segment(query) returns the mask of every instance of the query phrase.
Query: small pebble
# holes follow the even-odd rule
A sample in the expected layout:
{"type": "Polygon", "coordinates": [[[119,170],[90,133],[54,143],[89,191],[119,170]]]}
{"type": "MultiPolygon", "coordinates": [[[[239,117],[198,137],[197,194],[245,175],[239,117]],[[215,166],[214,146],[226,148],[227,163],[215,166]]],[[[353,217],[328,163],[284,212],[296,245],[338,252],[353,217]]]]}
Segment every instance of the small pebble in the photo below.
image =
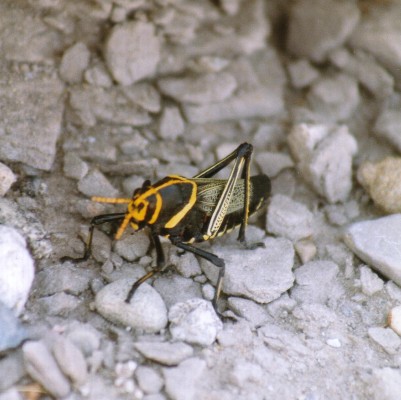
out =
{"type": "Polygon", "coordinates": [[[65,332],[66,338],[68,338],[74,345],[78,347],[85,356],[90,356],[100,347],[100,343],[101,335],[92,325],[88,324],[81,323],[74,321],[67,328],[65,332]]]}
{"type": "Polygon", "coordinates": [[[36,300],[40,310],[42,312],[46,315],[50,315],[67,316],[81,304],[82,304],[82,300],[79,297],[62,292],[61,292],[43,297],[36,300]]]}
{"type": "Polygon", "coordinates": [[[29,341],[24,344],[22,348],[25,366],[27,371],[30,376],[44,387],[48,393],[57,398],[62,398],[68,395],[71,389],[68,381],[59,368],[54,358],[44,343],[40,341],[29,341]]]}
{"type": "Polygon", "coordinates": [[[137,381],[139,386],[142,390],[144,392],[148,394],[158,393],[162,389],[164,382],[162,378],[159,373],[154,370],[156,369],[146,366],[139,366],[135,372],[135,377],[137,381]]]}
{"type": "Polygon", "coordinates": [[[210,302],[202,299],[191,299],[182,303],[177,303],[170,308],[168,316],[170,323],[170,333],[175,340],[182,340],[193,344],[197,344],[201,346],[206,346],[210,345],[215,341],[217,333],[223,328],[223,324],[218,317],[210,302]]]}
{"type": "Polygon", "coordinates": [[[255,160],[259,166],[262,172],[267,175],[271,178],[277,176],[281,171],[285,169],[294,167],[294,162],[288,154],[275,152],[269,152],[260,152],[255,155],[255,160]]]}
{"type": "Polygon", "coordinates": [[[301,203],[297,202],[286,196],[279,194],[277,194],[272,197],[268,208],[267,217],[267,230],[275,235],[282,236],[294,241],[311,236],[313,233],[312,223],[313,225],[313,215],[306,206],[301,203]]]}
{"type": "Polygon", "coordinates": [[[167,342],[136,342],[134,346],[144,357],[151,360],[165,365],[170,366],[176,365],[180,363],[193,355],[193,348],[189,345],[185,343],[181,342],[175,342],[171,343],[167,342]]]}
{"type": "Polygon", "coordinates": [[[260,305],[250,300],[237,297],[229,297],[228,302],[229,308],[242,318],[246,319],[251,325],[255,327],[262,326],[269,318],[267,311],[260,305]]]}
{"type": "Polygon", "coordinates": [[[399,348],[401,344],[401,339],[392,329],[388,328],[377,327],[373,327],[368,329],[368,333],[369,337],[382,347],[387,353],[392,355],[397,354],[399,348]]]}
{"type": "Polygon", "coordinates": [[[159,127],[158,131],[159,135],[162,139],[171,140],[175,140],[184,133],[185,128],[185,124],[178,107],[168,106],[164,108],[164,109],[160,118],[159,127]]]}
{"type": "Polygon", "coordinates": [[[11,186],[16,180],[17,179],[12,170],[6,165],[0,162],[0,197],[4,196],[10,188],[11,186]]]}
{"type": "Polygon", "coordinates": [[[340,348],[341,346],[341,341],[337,338],[332,338],[334,339],[329,339],[325,342],[331,347],[336,348],[340,348]]]}
{"type": "Polygon", "coordinates": [[[3,356],[0,360],[0,371],[7,372],[2,374],[2,378],[0,381],[0,393],[4,391],[23,379],[26,374],[26,370],[24,364],[22,353],[20,350],[15,352],[9,352],[3,356]]]}
{"type": "Polygon", "coordinates": [[[288,143],[302,177],[312,186],[315,191],[326,198],[330,203],[334,203],[346,200],[352,188],[352,159],[357,151],[357,143],[354,137],[349,133],[348,128],[344,125],[332,127],[328,125],[310,124],[299,124],[294,126],[288,137],[288,143]]]}
{"type": "Polygon", "coordinates": [[[401,172],[401,158],[397,157],[386,157],[386,158],[376,163],[368,162],[363,163],[359,168],[357,172],[357,178],[359,182],[365,189],[373,200],[376,205],[388,213],[397,213],[401,212],[401,180],[399,179],[401,172]]]}
{"type": "Polygon", "coordinates": [[[384,286],[383,280],[367,266],[362,266],[360,269],[360,277],[362,288],[362,292],[367,295],[371,296],[376,293],[383,290],[384,286]]]}
{"type": "Polygon", "coordinates": [[[52,351],[57,362],[60,368],[64,374],[70,378],[74,385],[79,386],[85,383],[88,378],[88,373],[86,361],[80,349],[71,341],[61,336],[59,336],[53,345],[52,351]]]}
{"type": "Polygon", "coordinates": [[[401,125],[401,113],[398,109],[396,110],[385,110],[380,114],[375,123],[374,130],[375,134],[380,138],[386,139],[389,143],[393,145],[395,149],[399,152],[401,151],[401,138],[399,134],[399,128],[401,125]]]}
{"type": "Polygon", "coordinates": [[[342,293],[336,279],[339,269],[337,265],[331,261],[326,261],[320,260],[318,261],[312,261],[305,264],[295,270],[295,278],[297,285],[291,290],[291,297],[299,302],[306,303],[319,303],[323,304],[330,298],[338,298],[342,293]]]}
{"type": "Polygon", "coordinates": [[[85,176],[78,181],[78,190],[85,195],[90,197],[91,196],[118,197],[118,192],[111,184],[103,174],[97,169],[92,169],[94,170],[89,171],[85,176]]]}
{"type": "Polygon", "coordinates": [[[114,249],[116,253],[128,261],[135,261],[142,257],[146,255],[150,245],[150,241],[149,237],[147,233],[142,231],[143,232],[136,232],[138,233],[126,235],[114,243],[114,249]]]}
{"type": "Polygon", "coordinates": [[[59,70],[61,79],[68,83],[72,84],[81,82],[83,77],[84,71],[88,66],[90,58],[90,53],[88,49],[85,44],[81,42],[77,42],[66,50],[63,55],[61,61],[59,70]]]}
{"type": "Polygon", "coordinates": [[[202,292],[204,299],[209,300],[207,301],[212,301],[214,297],[215,293],[215,288],[210,284],[206,284],[202,286],[202,292]]]}
{"type": "Polygon", "coordinates": [[[174,267],[183,277],[188,278],[193,277],[202,273],[198,260],[194,254],[189,252],[182,254],[177,253],[174,248],[171,248],[169,259],[171,263],[174,267]]]}
{"type": "MultiPolygon", "coordinates": [[[[140,82],[130,86],[124,87],[123,91],[126,96],[135,104],[139,106],[145,110],[154,113],[159,113],[161,109],[161,96],[158,90],[154,86],[147,82],[140,82]]],[[[147,141],[142,138],[136,143],[140,150],[147,141]]],[[[132,137],[133,140],[136,137],[132,137]]]]}
{"type": "Polygon", "coordinates": [[[289,64],[288,66],[288,70],[291,80],[292,85],[296,88],[299,89],[307,87],[314,81],[319,77],[319,73],[317,69],[313,67],[309,61],[304,59],[301,59],[296,61],[289,64]]]}
{"type": "Polygon", "coordinates": [[[310,239],[302,239],[298,241],[294,244],[294,246],[295,250],[299,257],[302,263],[303,264],[304,264],[310,261],[315,257],[317,253],[317,249],[315,243],[310,239]]]}
{"type": "Polygon", "coordinates": [[[168,396],[173,399],[180,400],[196,400],[195,393],[195,386],[200,380],[207,367],[205,360],[198,358],[190,358],[180,363],[177,367],[169,368],[163,368],[163,373],[165,381],[165,389],[168,396]]]}
{"type": "Polygon", "coordinates": [[[0,225],[0,267],[2,272],[0,274],[0,302],[13,311],[17,316],[21,313],[27,300],[34,276],[34,263],[32,258],[26,247],[25,240],[18,231],[11,227],[4,225],[0,225]]]}
{"type": "Polygon", "coordinates": [[[122,278],[106,286],[97,293],[95,303],[97,311],[105,318],[113,322],[137,329],[141,329],[147,332],[158,332],[167,325],[167,310],[165,304],[157,291],[144,282],[137,290],[128,305],[125,301],[129,291],[134,283],[132,279],[128,279],[122,278]]]}
{"type": "Polygon", "coordinates": [[[345,244],[360,258],[375,269],[401,286],[401,266],[399,260],[399,253],[401,224],[401,214],[395,214],[373,220],[357,222],[350,225],[345,231],[343,237],[345,244]]]}
{"type": "Polygon", "coordinates": [[[109,73],[106,68],[103,64],[98,64],[87,68],[84,74],[85,81],[92,85],[106,88],[111,87],[113,83],[109,73]]]}
{"type": "Polygon", "coordinates": [[[63,169],[64,173],[67,177],[79,180],[85,176],[88,172],[89,168],[86,162],[82,161],[80,157],[72,152],[67,152],[64,157],[64,164],[63,169]]]}
{"type": "Polygon", "coordinates": [[[104,52],[104,57],[107,65],[115,80],[119,83],[127,86],[144,78],[152,76],[155,72],[160,58],[160,43],[153,24],[141,21],[130,21],[120,24],[116,24],[112,29],[105,43],[104,52]]]}
{"type": "Polygon", "coordinates": [[[401,306],[397,306],[393,308],[392,308],[388,316],[388,323],[391,329],[395,332],[400,336],[401,336],[401,306]]]}

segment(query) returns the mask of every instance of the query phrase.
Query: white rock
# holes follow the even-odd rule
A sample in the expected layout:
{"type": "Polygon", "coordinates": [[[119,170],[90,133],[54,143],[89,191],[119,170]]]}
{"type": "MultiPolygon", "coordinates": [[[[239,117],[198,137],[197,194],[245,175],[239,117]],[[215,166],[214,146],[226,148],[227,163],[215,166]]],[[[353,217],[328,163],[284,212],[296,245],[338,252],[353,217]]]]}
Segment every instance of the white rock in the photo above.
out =
{"type": "Polygon", "coordinates": [[[319,303],[324,304],[329,299],[336,299],[343,293],[336,279],[339,269],[337,265],[331,261],[319,261],[321,260],[308,262],[297,269],[294,272],[297,285],[295,285],[291,292],[291,297],[299,302],[306,303],[319,303]]]}
{"type": "Polygon", "coordinates": [[[200,380],[203,374],[207,369],[207,365],[205,360],[198,358],[192,358],[182,362],[179,366],[172,368],[163,368],[162,372],[164,376],[166,393],[173,399],[178,400],[196,400],[196,385],[200,380]]]}
{"type": "Polygon", "coordinates": [[[11,169],[6,165],[0,162],[0,196],[4,196],[10,188],[12,184],[16,181],[16,177],[11,169]]]}
{"type": "Polygon", "coordinates": [[[262,172],[269,176],[271,178],[277,176],[281,171],[285,169],[294,167],[294,162],[288,154],[275,152],[271,152],[265,151],[267,152],[258,152],[255,156],[255,160],[259,166],[262,172]]]}
{"type": "Polygon", "coordinates": [[[332,127],[326,125],[312,124],[299,124],[294,126],[288,138],[289,145],[298,167],[303,177],[317,192],[325,197],[329,202],[334,203],[338,201],[345,201],[351,191],[352,185],[352,157],[357,153],[357,142],[344,125],[332,127]]]}
{"type": "Polygon", "coordinates": [[[132,85],[121,88],[124,94],[128,98],[135,104],[148,111],[152,113],[158,113],[161,109],[161,96],[158,90],[152,85],[146,82],[142,82],[132,85]]]}
{"type": "Polygon", "coordinates": [[[313,233],[313,215],[306,206],[301,203],[297,202],[286,196],[279,194],[272,196],[268,209],[267,216],[267,231],[276,235],[282,236],[294,241],[311,236],[313,233]]]}
{"type": "Polygon", "coordinates": [[[289,21],[289,29],[287,39],[287,47],[289,51],[298,56],[308,58],[314,61],[323,61],[329,51],[338,47],[346,41],[359,21],[360,13],[356,4],[348,2],[338,2],[331,0],[304,0],[294,3],[290,10],[289,21]]]}
{"type": "Polygon", "coordinates": [[[23,309],[28,297],[31,286],[34,276],[34,263],[32,258],[26,247],[25,239],[14,228],[0,224],[0,266],[1,270],[0,277],[0,301],[9,308],[13,310],[16,315],[19,315],[23,309]]]}
{"type": "Polygon", "coordinates": [[[158,86],[161,92],[166,95],[172,97],[178,101],[186,103],[199,104],[206,104],[223,101],[231,96],[237,87],[237,83],[234,77],[230,74],[226,72],[219,72],[217,73],[210,73],[191,77],[181,78],[163,78],[158,81],[158,86]]]}
{"type": "MultiPolygon", "coordinates": [[[[245,297],[260,303],[268,303],[276,299],[293,285],[294,277],[292,270],[294,262],[294,250],[291,242],[287,239],[281,238],[277,239],[271,238],[267,238],[263,240],[265,248],[260,247],[250,250],[238,248],[238,245],[220,247],[214,246],[214,253],[225,260],[226,269],[223,284],[223,292],[230,295],[245,297]]],[[[215,284],[217,279],[218,268],[206,261],[202,261],[201,266],[208,278],[215,284]]]]}
{"type": "Polygon", "coordinates": [[[90,67],[85,70],[84,75],[85,81],[92,85],[97,86],[109,88],[113,85],[112,79],[107,69],[103,63],[99,63],[90,67]]]}
{"type": "Polygon", "coordinates": [[[373,327],[368,330],[369,337],[381,346],[382,346],[387,353],[392,354],[396,354],[401,345],[401,339],[394,331],[389,328],[377,327],[373,327]]]}
{"type": "Polygon", "coordinates": [[[330,60],[335,66],[348,74],[357,80],[371,93],[379,98],[383,99],[391,95],[394,91],[394,79],[392,75],[370,55],[363,51],[357,50],[350,52],[344,48],[340,48],[333,51],[329,56],[330,60]]]}
{"type": "Polygon", "coordinates": [[[401,336],[401,306],[397,306],[392,308],[390,312],[388,317],[388,321],[389,325],[393,330],[395,332],[400,336],[401,336]]]}
{"type": "Polygon", "coordinates": [[[130,21],[114,27],[111,32],[105,44],[104,56],[108,67],[116,81],[123,85],[129,85],[144,78],[152,76],[155,73],[160,56],[160,44],[153,25],[149,23],[140,21],[130,21]]]}
{"type": "Polygon", "coordinates": [[[337,338],[332,338],[334,339],[329,339],[325,342],[331,347],[336,348],[340,348],[341,346],[341,341],[337,338]]]}
{"type": "Polygon", "coordinates": [[[53,346],[52,350],[55,358],[62,372],[72,380],[72,382],[78,386],[82,385],[88,378],[88,373],[86,361],[80,349],[72,342],[70,340],[60,336],[56,340],[53,346]]]}
{"type": "Polygon", "coordinates": [[[304,264],[310,261],[314,258],[317,253],[317,249],[315,244],[312,240],[308,239],[303,239],[298,241],[294,244],[294,246],[295,250],[298,255],[300,258],[302,263],[304,264]]]}
{"type": "Polygon", "coordinates": [[[87,196],[94,196],[115,197],[118,195],[118,191],[111,184],[108,180],[103,173],[96,169],[90,171],[78,181],[78,190],[87,196]]]}
{"type": "Polygon", "coordinates": [[[150,367],[140,365],[135,371],[135,377],[137,381],[140,388],[146,393],[158,393],[162,388],[164,383],[162,378],[156,370],[150,367]]]}
{"type": "Polygon", "coordinates": [[[401,28],[399,22],[401,18],[401,5],[397,2],[393,2],[387,7],[379,7],[372,9],[372,12],[365,16],[358,25],[350,38],[349,42],[352,48],[362,49],[366,51],[386,67],[395,78],[399,84],[401,76],[400,70],[401,60],[401,28]]]}
{"type": "Polygon", "coordinates": [[[338,121],[342,121],[350,117],[354,113],[360,102],[359,88],[355,79],[347,75],[341,73],[331,77],[323,77],[313,83],[307,95],[308,101],[312,109],[326,120],[335,122],[338,121]]]}
{"type": "Polygon", "coordinates": [[[228,300],[229,307],[238,315],[248,321],[253,327],[258,327],[264,324],[269,318],[267,311],[261,306],[250,300],[245,299],[237,297],[230,297],[228,300]]]}
{"type": "Polygon", "coordinates": [[[56,145],[58,138],[62,131],[62,124],[64,109],[64,87],[61,81],[57,79],[43,78],[41,74],[32,74],[32,78],[19,80],[13,79],[0,83],[0,108],[2,112],[0,118],[1,131],[8,134],[0,134],[0,159],[5,160],[22,162],[32,167],[50,171],[56,155],[56,145]],[[22,103],[24,107],[24,113],[20,114],[22,103]]]}
{"type": "Polygon", "coordinates": [[[90,53],[88,49],[84,43],[78,42],[73,45],[65,51],[62,57],[60,67],[60,77],[66,82],[71,84],[78,83],[82,81],[83,75],[85,70],[88,66],[90,58],[90,53]]]}
{"type": "Polygon", "coordinates": [[[28,373],[33,379],[41,384],[50,394],[56,398],[62,398],[69,394],[70,390],[71,390],[70,385],[66,377],[64,377],[51,353],[42,341],[29,341],[23,345],[22,350],[25,366],[28,373]]]}
{"type": "Polygon", "coordinates": [[[318,70],[313,67],[309,61],[304,59],[301,59],[296,61],[289,64],[288,67],[288,71],[291,79],[292,85],[296,88],[303,88],[308,86],[320,76],[318,70]]]}
{"type": "Polygon", "coordinates": [[[152,287],[145,283],[140,286],[135,293],[128,305],[125,300],[132,285],[134,283],[132,279],[126,279],[122,278],[106,286],[97,293],[95,303],[97,311],[105,318],[113,322],[131,327],[135,329],[141,329],[147,332],[158,332],[166,326],[167,322],[167,309],[161,297],[152,287]]]}
{"type": "Polygon", "coordinates": [[[163,139],[171,140],[175,140],[184,133],[185,128],[185,124],[180,112],[177,107],[170,106],[166,106],[163,111],[159,123],[159,128],[158,132],[160,137],[163,139]]]}
{"type": "Polygon", "coordinates": [[[137,350],[145,357],[153,361],[169,366],[176,365],[180,363],[193,355],[193,348],[187,344],[182,342],[176,342],[172,343],[166,342],[138,342],[134,344],[134,345],[137,350]]]}
{"type": "Polygon", "coordinates": [[[384,289],[384,284],[383,280],[368,267],[362,266],[360,269],[360,277],[362,288],[363,293],[370,296],[384,289]]]}
{"type": "Polygon", "coordinates": [[[350,225],[344,233],[343,238],[347,246],[360,258],[385,276],[393,280],[399,285],[401,285],[401,270],[400,257],[401,239],[400,235],[401,229],[401,214],[395,214],[374,220],[358,222],[350,225]]]}
{"type": "Polygon", "coordinates": [[[79,86],[73,88],[70,92],[69,102],[75,122],[81,125],[88,126],[94,126],[99,122],[104,122],[114,124],[121,124],[133,126],[143,126],[149,124],[151,120],[149,114],[146,110],[135,103],[138,99],[131,100],[125,88],[116,86],[108,88],[102,87],[79,86]]]}
{"type": "Polygon", "coordinates": [[[149,235],[145,232],[141,231],[134,234],[126,235],[119,240],[115,241],[114,245],[114,249],[118,255],[129,261],[133,261],[137,260],[145,255],[149,249],[150,243],[149,235]]]}
{"type": "Polygon", "coordinates": [[[218,317],[210,302],[202,299],[191,299],[181,303],[177,303],[170,308],[168,317],[170,322],[170,333],[175,340],[182,340],[186,342],[203,346],[211,345],[215,340],[218,332],[223,328],[223,324],[218,317]]]}
{"type": "Polygon", "coordinates": [[[67,152],[64,157],[64,161],[63,170],[65,175],[70,178],[76,179],[80,179],[84,177],[87,173],[89,169],[88,164],[84,161],[76,154],[72,152],[67,152]]]}

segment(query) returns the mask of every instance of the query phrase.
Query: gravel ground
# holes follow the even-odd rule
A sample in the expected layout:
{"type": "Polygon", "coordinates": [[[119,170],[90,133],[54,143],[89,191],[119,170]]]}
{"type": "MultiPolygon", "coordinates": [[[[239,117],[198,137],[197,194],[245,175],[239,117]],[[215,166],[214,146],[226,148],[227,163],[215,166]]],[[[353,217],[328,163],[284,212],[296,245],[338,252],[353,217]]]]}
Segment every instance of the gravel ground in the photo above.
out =
{"type": "Polygon", "coordinates": [[[0,400],[42,399],[245,400],[293,399],[297,400],[350,399],[399,400],[401,391],[401,208],[401,24],[400,1],[268,0],[95,0],[3,0],[0,5],[0,269],[0,400]],[[254,144],[252,172],[270,175],[273,191],[267,208],[252,218],[246,234],[249,241],[266,245],[249,251],[238,244],[235,233],[198,245],[226,260],[226,274],[220,306],[224,316],[218,316],[212,306],[218,271],[212,264],[189,253],[181,254],[166,239],[161,242],[172,268],[141,285],[129,305],[123,301],[133,282],[154,266],[155,255],[146,231],[133,235],[129,229],[119,241],[112,241],[114,226],[99,226],[94,233],[93,257],[84,262],[61,261],[63,257],[79,257],[83,252],[90,219],[98,214],[124,211],[124,207],[91,202],[90,196],[127,197],[148,178],[153,182],[171,173],[190,177],[228,154],[244,141],[254,144]]]}

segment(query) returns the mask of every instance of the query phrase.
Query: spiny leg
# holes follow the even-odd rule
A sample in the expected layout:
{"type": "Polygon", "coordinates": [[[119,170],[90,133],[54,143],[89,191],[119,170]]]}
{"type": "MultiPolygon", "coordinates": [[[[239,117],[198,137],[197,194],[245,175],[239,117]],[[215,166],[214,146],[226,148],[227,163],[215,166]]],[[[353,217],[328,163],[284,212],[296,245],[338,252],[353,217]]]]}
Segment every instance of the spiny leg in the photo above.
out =
{"type": "Polygon", "coordinates": [[[216,286],[215,294],[212,303],[215,310],[219,313],[217,305],[217,302],[220,296],[222,289],[223,282],[225,271],[225,261],[214,254],[188,244],[176,241],[172,241],[174,245],[186,251],[188,251],[205,259],[213,264],[219,268],[219,274],[216,286]]]}
{"type": "Polygon", "coordinates": [[[94,230],[95,226],[105,223],[123,219],[126,213],[113,213],[111,214],[104,214],[96,216],[91,220],[90,224],[88,240],[85,244],[85,248],[83,256],[78,258],[75,258],[67,256],[61,258],[62,262],[69,260],[70,261],[80,262],[85,261],[90,257],[91,253],[94,230]]]}
{"type": "Polygon", "coordinates": [[[125,301],[126,303],[130,303],[133,296],[138,287],[147,280],[156,274],[164,271],[168,266],[166,266],[164,252],[160,242],[160,240],[157,234],[151,233],[151,238],[156,251],[156,260],[157,266],[149,272],[137,280],[132,286],[129,292],[125,301]]]}

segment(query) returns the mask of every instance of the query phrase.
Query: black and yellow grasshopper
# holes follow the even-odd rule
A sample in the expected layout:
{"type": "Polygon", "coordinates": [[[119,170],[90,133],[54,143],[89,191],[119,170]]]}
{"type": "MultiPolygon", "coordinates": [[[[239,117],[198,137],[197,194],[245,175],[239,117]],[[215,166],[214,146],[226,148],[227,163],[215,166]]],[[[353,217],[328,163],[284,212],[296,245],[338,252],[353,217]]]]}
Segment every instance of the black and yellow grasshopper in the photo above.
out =
{"type": "Polygon", "coordinates": [[[262,174],[250,177],[250,164],[253,148],[251,144],[243,143],[234,151],[223,159],[191,178],[175,175],[168,176],[153,184],[146,180],[142,187],[135,190],[131,198],[116,198],[92,197],[93,201],[116,204],[127,203],[127,212],[98,215],[91,220],[88,240],[84,255],[80,260],[85,260],[90,257],[94,226],[112,221],[122,220],[115,237],[116,240],[120,238],[129,224],[135,232],[147,227],[156,250],[157,266],[134,283],[125,300],[128,304],[139,285],[166,267],[165,259],[159,236],[167,237],[178,248],[191,252],[211,262],[219,268],[219,274],[213,304],[217,310],[217,301],[221,292],[225,268],[224,260],[209,252],[194,246],[191,244],[205,241],[224,234],[239,226],[238,240],[245,243],[245,231],[248,221],[248,217],[262,207],[266,202],[270,194],[271,185],[268,176],[262,174]],[[234,164],[228,179],[215,179],[211,177],[224,168],[233,160],[234,164]]]}

